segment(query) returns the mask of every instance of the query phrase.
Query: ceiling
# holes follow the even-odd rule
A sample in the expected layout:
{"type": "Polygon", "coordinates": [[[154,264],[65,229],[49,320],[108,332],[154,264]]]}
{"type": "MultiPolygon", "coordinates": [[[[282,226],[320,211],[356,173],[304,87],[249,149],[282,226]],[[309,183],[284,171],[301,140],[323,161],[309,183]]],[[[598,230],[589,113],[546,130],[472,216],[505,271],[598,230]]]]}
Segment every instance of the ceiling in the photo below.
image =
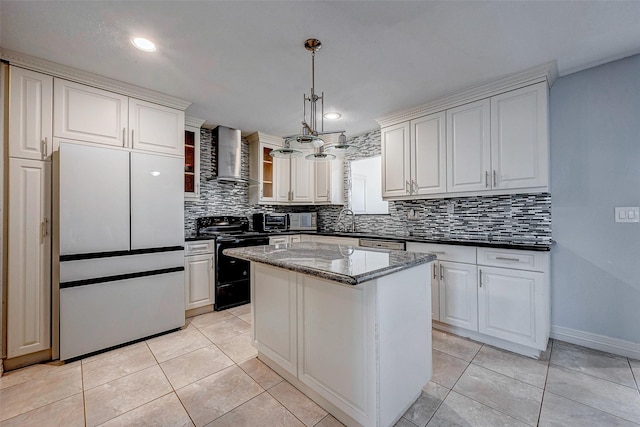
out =
{"type": "Polygon", "coordinates": [[[258,130],[278,136],[300,133],[303,94],[309,94],[311,85],[311,54],[302,47],[305,38],[319,38],[324,46],[316,55],[315,92],[325,91],[325,111],[340,111],[344,116],[336,121],[325,121],[325,130],[346,128],[348,137],[377,128],[375,119],[395,111],[416,106],[455,91],[555,60],[562,75],[640,52],[640,1],[409,1],[198,1],[0,1],[0,47],[12,50],[193,101],[186,114],[205,119],[209,125],[223,125],[241,129],[244,135],[258,130]],[[159,51],[150,54],[133,49],[129,38],[139,34],[155,41],[159,51]]]}

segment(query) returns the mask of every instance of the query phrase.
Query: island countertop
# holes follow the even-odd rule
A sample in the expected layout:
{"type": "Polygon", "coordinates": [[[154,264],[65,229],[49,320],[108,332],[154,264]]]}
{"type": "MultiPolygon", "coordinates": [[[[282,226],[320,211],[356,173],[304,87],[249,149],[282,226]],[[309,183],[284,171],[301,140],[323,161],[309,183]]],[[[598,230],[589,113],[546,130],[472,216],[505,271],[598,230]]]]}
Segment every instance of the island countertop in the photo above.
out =
{"type": "Polygon", "coordinates": [[[356,285],[418,265],[437,260],[436,256],[432,254],[357,247],[340,245],[307,242],[284,245],[275,245],[255,246],[224,249],[223,254],[249,261],[262,263],[306,274],[349,285],[356,285]]]}

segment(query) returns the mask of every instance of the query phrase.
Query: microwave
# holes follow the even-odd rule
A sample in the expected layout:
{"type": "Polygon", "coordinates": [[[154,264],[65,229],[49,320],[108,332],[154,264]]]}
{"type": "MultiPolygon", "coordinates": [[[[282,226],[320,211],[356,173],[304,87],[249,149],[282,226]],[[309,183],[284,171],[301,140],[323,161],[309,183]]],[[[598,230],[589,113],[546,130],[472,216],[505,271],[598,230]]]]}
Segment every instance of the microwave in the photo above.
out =
{"type": "Polygon", "coordinates": [[[288,214],[284,213],[257,213],[253,215],[253,230],[263,232],[268,231],[285,231],[289,229],[289,218],[288,214]]]}
{"type": "Polygon", "coordinates": [[[306,212],[304,213],[289,213],[289,230],[298,230],[317,231],[317,212],[306,212]]]}

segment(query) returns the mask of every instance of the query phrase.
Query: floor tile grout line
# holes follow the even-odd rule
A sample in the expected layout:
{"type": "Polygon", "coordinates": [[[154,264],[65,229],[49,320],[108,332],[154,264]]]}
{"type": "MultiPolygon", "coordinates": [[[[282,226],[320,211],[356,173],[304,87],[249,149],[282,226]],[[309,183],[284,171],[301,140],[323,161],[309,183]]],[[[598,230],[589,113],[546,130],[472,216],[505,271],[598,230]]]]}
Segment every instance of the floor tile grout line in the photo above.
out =
{"type": "Polygon", "coordinates": [[[549,358],[547,362],[546,372],[544,384],[542,397],[536,425],[539,425],[545,400],[545,397],[548,391],[547,388],[547,384],[550,370],[552,353],[553,353],[553,341],[549,340],[550,349],[549,350],[549,358]]]}
{"type": "MultiPolygon", "coordinates": [[[[436,414],[444,402],[451,393],[451,391],[454,389],[446,389],[448,390],[438,405],[438,406],[434,412],[433,410],[433,412],[427,421],[427,423],[423,426],[426,427],[427,427],[433,418],[434,416],[435,418],[436,414]]],[[[461,374],[460,376],[462,376],[461,374]]],[[[433,395],[432,397],[434,397],[433,395]]],[[[415,424],[414,422],[413,424],[415,424]]],[[[418,427],[420,427],[419,425],[418,427]]],[[[465,370],[466,372],[466,369],[465,370]]],[[[464,375],[464,372],[463,373],[464,375]]],[[[404,414],[403,415],[404,417],[404,414]]]]}
{"type": "Polygon", "coordinates": [[[87,417],[87,409],[85,392],[84,381],[84,367],[81,361],[80,366],[81,382],[82,396],[83,410],[83,414],[84,426],[88,426],[87,417]]]}
{"type": "Polygon", "coordinates": [[[636,387],[640,392],[640,378],[637,377],[633,369],[631,362],[631,358],[627,357],[627,362],[631,371],[631,373],[635,383],[636,383],[636,387]]]}
{"type": "MultiPolygon", "coordinates": [[[[487,369],[475,364],[472,362],[468,362],[468,365],[454,384],[450,390],[450,392],[455,392],[484,406],[493,410],[501,413],[511,418],[521,422],[527,425],[531,425],[528,422],[507,413],[501,410],[488,405],[473,398],[465,394],[460,391],[454,390],[455,385],[457,384],[472,364],[477,367],[487,369]]],[[[498,373],[499,374],[513,380],[518,381],[524,384],[531,385],[516,379],[514,379],[506,375],[498,373]]],[[[540,402],[540,407],[542,407],[542,396],[540,402]]],[[[537,425],[539,421],[539,414],[538,418],[535,425],[537,425]]],[[[536,388],[539,390],[541,389],[537,387],[531,386],[536,388]]],[[[543,396],[544,394],[544,388],[543,391],[543,396]]],[[[490,370],[492,372],[496,372],[494,371],[490,370]]]]}
{"type": "MultiPolygon", "coordinates": [[[[290,410],[286,406],[283,402],[280,401],[277,397],[272,394],[269,390],[272,390],[275,386],[269,389],[264,391],[267,393],[282,406],[298,420],[304,425],[307,426],[307,424],[298,417],[290,410]]],[[[316,403],[312,401],[315,405],[319,406],[323,411],[327,412],[327,415],[326,415],[320,420],[316,423],[315,422],[314,426],[324,419],[328,414],[329,416],[329,412],[316,403]]],[[[297,390],[301,393],[307,398],[311,400],[308,396],[301,391],[296,388],[296,390],[297,390]]],[[[291,386],[295,388],[291,383],[289,383],[291,386]]],[[[282,382],[278,383],[281,384],[282,382]]]]}
{"type": "MultiPolygon", "coordinates": [[[[636,391],[639,391],[638,387],[633,387],[626,385],[600,377],[592,375],[588,373],[574,369],[564,366],[553,363],[550,362],[549,366],[553,366],[556,368],[560,368],[573,372],[580,374],[582,374],[595,379],[605,381],[612,384],[636,391]]],[[[634,381],[635,383],[635,378],[634,381]]]]}
{"type": "MultiPolygon", "coordinates": [[[[262,390],[261,392],[245,401],[237,405],[220,415],[204,424],[206,426],[226,415],[230,413],[236,409],[253,400],[267,391],[254,380],[249,376],[251,380],[253,380],[262,390]]],[[[195,421],[194,424],[195,426],[195,421]]]]}
{"type": "Polygon", "coordinates": [[[549,390],[545,390],[545,394],[548,393],[573,402],[583,406],[587,407],[596,411],[604,413],[608,415],[631,423],[635,425],[640,425],[634,421],[628,419],[599,408],[590,405],[583,402],[578,401],[566,396],[557,393],[549,390]]]}
{"type": "MultiPolygon", "coordinates": [[[[488,405],[485,403],[479,401],[459,391],[458,391],[451,389],[451,392],[454,392],[479,404],[494,411],[498,412],[510,418],[520,422],[523,424],[531,426],[529,423],[513,415],[507,413],[501,410],[488,405]]],[[[537,426],[539,420],[537,420],[535,425],[537,426]]],[[[542,405],[542,401],[541,399],[541,403],[542,405]]]]}

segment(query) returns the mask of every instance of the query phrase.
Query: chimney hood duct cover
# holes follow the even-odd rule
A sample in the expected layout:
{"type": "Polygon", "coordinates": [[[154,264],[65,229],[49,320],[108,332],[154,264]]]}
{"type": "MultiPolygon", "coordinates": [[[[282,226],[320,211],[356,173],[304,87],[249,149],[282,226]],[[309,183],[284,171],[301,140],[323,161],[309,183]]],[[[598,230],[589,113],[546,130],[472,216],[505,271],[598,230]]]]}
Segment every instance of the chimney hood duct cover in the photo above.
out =
{"type": "Polygon", "coordinates": [[[223,181],[230,181],[246,183],[249,182],[241,177],[241,165],[242,153],[241,134],[240,130],[222,126],[218,126],[213,130],[215,138],[217,142],[217,179],[223,181]]]}

